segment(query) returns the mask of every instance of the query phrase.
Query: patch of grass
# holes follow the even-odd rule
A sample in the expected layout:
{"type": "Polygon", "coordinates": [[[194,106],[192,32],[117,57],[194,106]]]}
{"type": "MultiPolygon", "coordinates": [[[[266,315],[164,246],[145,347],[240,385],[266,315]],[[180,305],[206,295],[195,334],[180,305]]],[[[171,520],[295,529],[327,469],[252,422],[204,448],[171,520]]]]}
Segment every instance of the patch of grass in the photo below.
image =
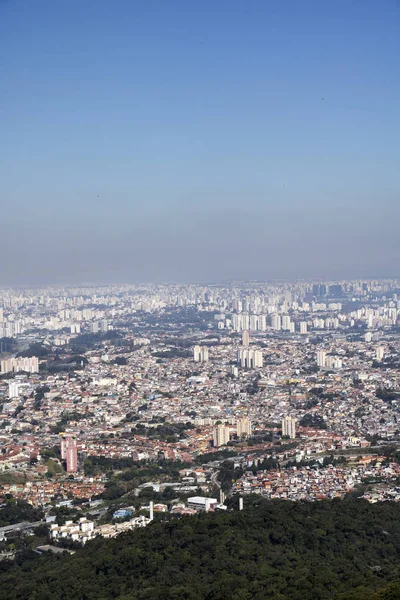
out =
{"type": "Polygon", "coordinates": [[[22,473],[16,472],[18,473],[12,472],[2,472],[4,473],[0,473],[0,484],[11,484],[24,483],[25,479],[24,475],[22,473]]]}

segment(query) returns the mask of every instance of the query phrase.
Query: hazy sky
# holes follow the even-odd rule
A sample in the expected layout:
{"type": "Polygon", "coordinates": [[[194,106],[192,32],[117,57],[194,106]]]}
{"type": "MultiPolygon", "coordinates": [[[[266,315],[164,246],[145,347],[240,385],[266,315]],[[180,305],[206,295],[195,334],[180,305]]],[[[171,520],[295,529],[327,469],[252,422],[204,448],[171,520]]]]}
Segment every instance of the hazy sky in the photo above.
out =
{"type": "Polygon", "coordinates": [[[1,252],[0,285],[18,283],[174,281],[285,277],[400,276],[400,0],[0,0],[0,152],[1,252]]]}

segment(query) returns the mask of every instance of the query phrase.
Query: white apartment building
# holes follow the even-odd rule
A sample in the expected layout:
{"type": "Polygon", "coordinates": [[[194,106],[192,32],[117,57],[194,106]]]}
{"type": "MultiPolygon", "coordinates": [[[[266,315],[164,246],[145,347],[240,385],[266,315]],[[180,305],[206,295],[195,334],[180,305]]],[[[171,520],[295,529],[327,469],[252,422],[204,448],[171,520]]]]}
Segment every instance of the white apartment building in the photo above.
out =
{"type": "Polygon", "coordinates": [[[258,368],[263,366],[263,356],[261,350],[252,350],[244,348],[239,348],[237,355],[237,361],[239,365],[243,368],[253,369],[258,368]]]}
{"type": "Polygon", "coordinates": [[[296,436],[296,419],[292,417],[288,416],[287,416],[282,419],[282,436],[287,436],[293,440],[296,436]]]}
{"type": "Polygon", "coordinates": [[[213,443],[214,447],[218,447],[222,446],[227,445],[230,439],[230,427],[224,424],[219,424],[214,427],[213,432],[213,443]]]}
{"type": "Polygon", "coordinates": [[[209,358],[209,354],[208,347],[196,345],[193,350],[193,358],[195,362],[208,362],[209,358]]]}
{"type": "Polygon", "coordinates": [[[20,372],[35,373],[39,373],[39,362],[37,357],[26,358],[24,357],[19,357],[17,358],[13,358],[2,360],[0,364],[1,368],[1,373],[20,372]]]}

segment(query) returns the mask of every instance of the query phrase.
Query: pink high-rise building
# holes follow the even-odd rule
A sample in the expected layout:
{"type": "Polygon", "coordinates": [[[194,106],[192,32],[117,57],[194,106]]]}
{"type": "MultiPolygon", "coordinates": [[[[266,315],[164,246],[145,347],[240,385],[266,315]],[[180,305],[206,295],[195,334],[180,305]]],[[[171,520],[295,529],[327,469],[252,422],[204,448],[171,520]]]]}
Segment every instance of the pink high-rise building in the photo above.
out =
{"type": "Polygon", "coordinates": [[[66,460],[66,471],[72,473],[77,471],[78,460],[77,459],[77,443],[75,437],[63,436],[61,440],[61,458],[66,460]]]}

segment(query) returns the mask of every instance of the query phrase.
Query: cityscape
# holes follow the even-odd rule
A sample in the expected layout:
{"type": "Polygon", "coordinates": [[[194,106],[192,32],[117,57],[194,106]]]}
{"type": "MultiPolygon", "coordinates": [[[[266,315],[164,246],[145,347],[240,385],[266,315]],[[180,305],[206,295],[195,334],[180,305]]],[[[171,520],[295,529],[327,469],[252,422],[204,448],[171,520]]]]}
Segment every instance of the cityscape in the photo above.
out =
{"type": "MultiPolygon", "coordinates": [[[[43,511],[52,533],[73,541],[81,537],[78,531],[113,534],[150,523],[156,515],[194,514],[197,510],[227,510],[226,500],[255,493],[270,499],[313,500],[338,498],[363,486],[363,496],[371,502],[400,499],[399,428],[400,391],[399,370],[400,280],[358,280],[335,282],[261,282],[201,285],[157,285],[1,290],[1,340],[0,489],[3,503],[11,496],[43,511]],[[56,520],[63,512],[63,522],[80,511],[90,525],[69,528],[56,520]],[[116,510],[130,517],[120,530],[116,510]],[[102,525],[86,519],[93,514],[102,525]]],[[[2,528],[4,541],[12,529],[2,528]]]]}
{"type": "Polygon", "coordinates": [[[1,251],[0,276],[0,600],[400,600],[400,195],[398,162],[400,133],[400,0],[273,1],[0,0],[0,49],[1,53],[0,150],[1,251]]]}

